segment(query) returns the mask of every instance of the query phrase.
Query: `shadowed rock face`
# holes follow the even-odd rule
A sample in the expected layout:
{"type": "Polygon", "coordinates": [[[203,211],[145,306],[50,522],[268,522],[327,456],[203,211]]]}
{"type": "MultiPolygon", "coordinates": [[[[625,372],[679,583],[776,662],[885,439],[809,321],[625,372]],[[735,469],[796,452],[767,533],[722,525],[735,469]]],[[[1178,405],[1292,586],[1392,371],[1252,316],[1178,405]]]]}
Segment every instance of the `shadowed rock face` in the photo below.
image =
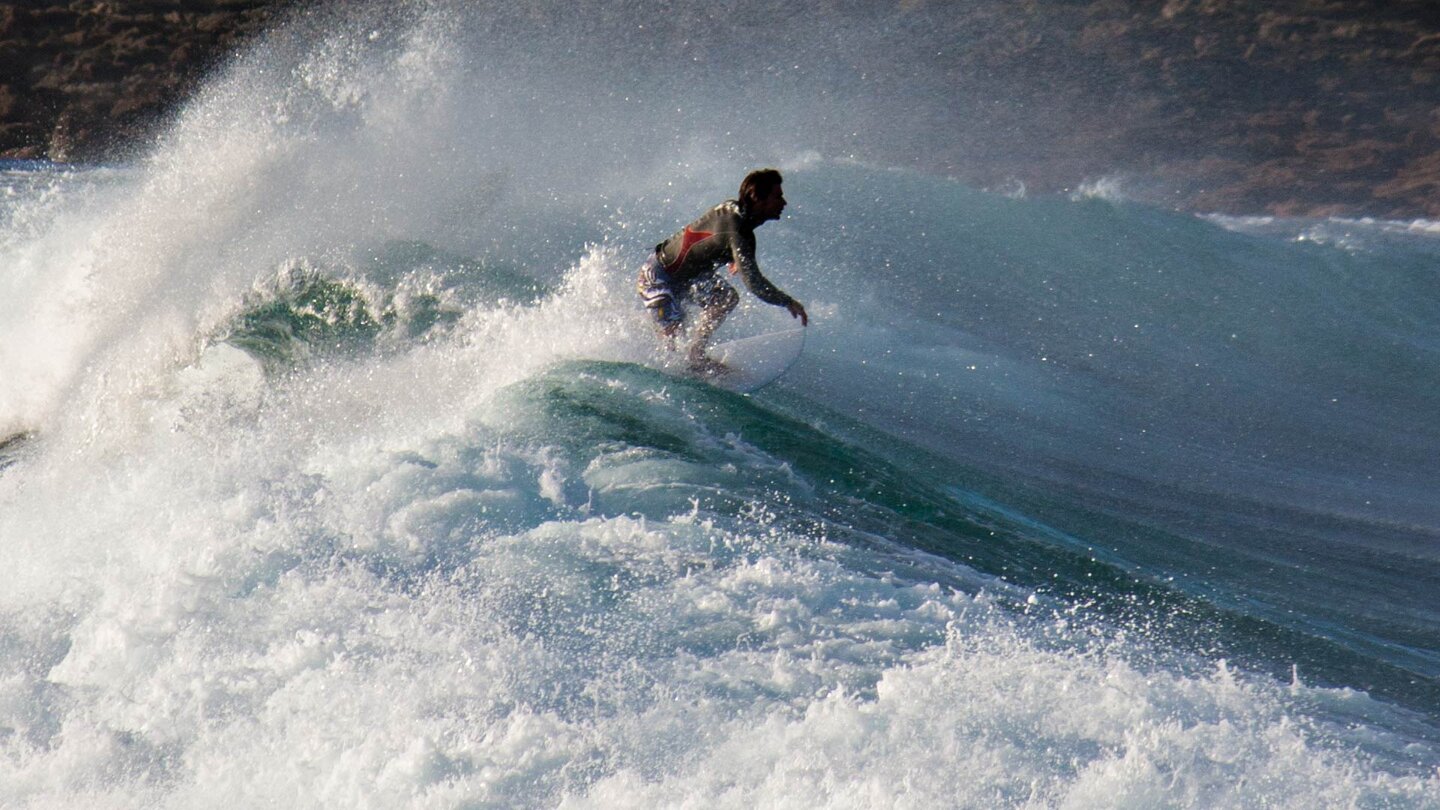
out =
{"type": "MultiPolygon", "coordinates": [[[[952,143],[927,144],[926,156],[874,154],[878,160],[902,160],[979,185],[1024,184],[1033,191],[1059,191],[1102,176],[1118,176],[1135,195],[1186,208],[1236,213],[1351,214],[1440,217],[1440,7],[1429,0],[1135,0],[903,0],[890,10],[831,3],[825,14],[913,18],[926,47],[921,69],[956,91],[950,110],[926,111],[956,136],[952,143]]],[[[146,139],[217,62],[278,17],[292,0],[80,0],[49,5],[36,2],[0,4],[0,155],[68,160],[111,159],[146,139]]]]}
{"type": "Polygon", "coordinates": [[[212,66],[272,20],[285,3],[274,0],[81,0],[47,3],[43,0],[0,4],[0,155],[13,158],[47,158],[58,161],[112,158],[151,135],[167,113],[194,88],[212,66]]]}

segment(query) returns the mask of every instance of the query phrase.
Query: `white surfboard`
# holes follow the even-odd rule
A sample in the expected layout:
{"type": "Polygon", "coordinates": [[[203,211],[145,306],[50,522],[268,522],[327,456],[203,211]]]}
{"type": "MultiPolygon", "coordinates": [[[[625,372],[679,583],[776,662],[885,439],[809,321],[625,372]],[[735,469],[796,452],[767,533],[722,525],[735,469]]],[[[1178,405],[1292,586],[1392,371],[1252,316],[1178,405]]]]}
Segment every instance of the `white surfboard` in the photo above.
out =
{"type": "Polygon", "coordinates": [[[728,372],[703,376],[707,382],[736,392],[747,393],[756,391],[781,377],[800,356],[804,349],[806,328],[800,327],[719,343],[710,347],[709,354],[727,366],[728,372]]]}

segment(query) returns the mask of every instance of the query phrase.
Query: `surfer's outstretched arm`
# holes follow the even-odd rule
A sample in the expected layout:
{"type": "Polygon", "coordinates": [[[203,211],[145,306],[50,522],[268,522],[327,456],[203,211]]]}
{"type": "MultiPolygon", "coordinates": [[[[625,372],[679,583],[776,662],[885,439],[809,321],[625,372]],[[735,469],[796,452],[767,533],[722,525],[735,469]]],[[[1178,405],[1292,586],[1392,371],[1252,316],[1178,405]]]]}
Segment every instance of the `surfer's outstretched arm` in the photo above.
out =
{"type": "Polygon", "coordinates": [[[753,232],[737,235],[732,252],[732,272],[739,276],[749,290],[758,298],[766,303],[785,307],[793,317],[799,318],[803,325],[808,325],[808,317],[803,306],[792,297],[778,288],[762,274],[755,259],[755,240],[753,232]]]}

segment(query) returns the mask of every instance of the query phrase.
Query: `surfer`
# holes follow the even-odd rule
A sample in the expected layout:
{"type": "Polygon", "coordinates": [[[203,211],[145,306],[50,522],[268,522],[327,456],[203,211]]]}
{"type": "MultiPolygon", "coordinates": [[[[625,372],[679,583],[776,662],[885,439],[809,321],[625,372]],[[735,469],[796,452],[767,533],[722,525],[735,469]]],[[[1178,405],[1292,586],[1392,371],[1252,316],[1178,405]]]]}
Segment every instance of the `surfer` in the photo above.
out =
{"type": "Polygon", "coordinates": [[[781,173],[774,169],[763,169],[749,173],[742,181],[737,199],[722,202],[659,245],[640,271],[636,289],[671,350],[687,318],[682,302],[698,306],[700,311],[690,332],[693,337],[687,357],[691,370],[706,374],[724,373],[727,367],[707,354],[710,337],[738,304],[739,294],[716,270],[728,262],[730,274],[738,275],[753,294],[766,303],[784,307],[807,327],[808,317],[801,303],[773,285],[761,273],[755,259],[755,228],[768,221],[779,219],[786,204],[783,194],[781,173]]]}

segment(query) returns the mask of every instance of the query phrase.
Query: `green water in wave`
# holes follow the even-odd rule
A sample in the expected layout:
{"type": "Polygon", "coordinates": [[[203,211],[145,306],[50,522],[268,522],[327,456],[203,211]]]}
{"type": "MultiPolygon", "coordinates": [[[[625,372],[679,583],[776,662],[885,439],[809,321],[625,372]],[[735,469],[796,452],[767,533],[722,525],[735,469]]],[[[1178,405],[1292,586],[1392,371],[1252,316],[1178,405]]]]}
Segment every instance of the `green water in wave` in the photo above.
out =
{"type": "MultiPolygon", "coordinates": [[[[1094,512],[1087,512],[1038,491],[957,465],[828,413],[796,396],[754,399],[630,364],[575,361],[508,389],[501,410],[511,415],[507,431],[514,439],[556,449],[603,484],[588,495],[594,510],[603,515],[639,514],[658,519],[694,510],[738,525],[777,522],[784,530],[889,551],[917,549],[1037,593],[1041,604],[1076,621],[1123,628],[1149,641],[1153,656],[1177,667],[1186,656],[1220,657],[1285,680],[1300,672],[1309,684],[1353,686],[1425,711],[1440,702],[1440,683],[1306,630],[1272,621],[1258,613],[1221,606],[1152,570],[1106,551],[1117,533],[1163,548],[1190,545],[1182,538],[1094,512]],[[1064,532],[1028,515],[1064,512],[1064,532]]],[[[1011,593],[1013,608],[1035,610],[1011,593]]],[[[904,566],[892,555],[880,554],[890,564],[904,566]]]]}

